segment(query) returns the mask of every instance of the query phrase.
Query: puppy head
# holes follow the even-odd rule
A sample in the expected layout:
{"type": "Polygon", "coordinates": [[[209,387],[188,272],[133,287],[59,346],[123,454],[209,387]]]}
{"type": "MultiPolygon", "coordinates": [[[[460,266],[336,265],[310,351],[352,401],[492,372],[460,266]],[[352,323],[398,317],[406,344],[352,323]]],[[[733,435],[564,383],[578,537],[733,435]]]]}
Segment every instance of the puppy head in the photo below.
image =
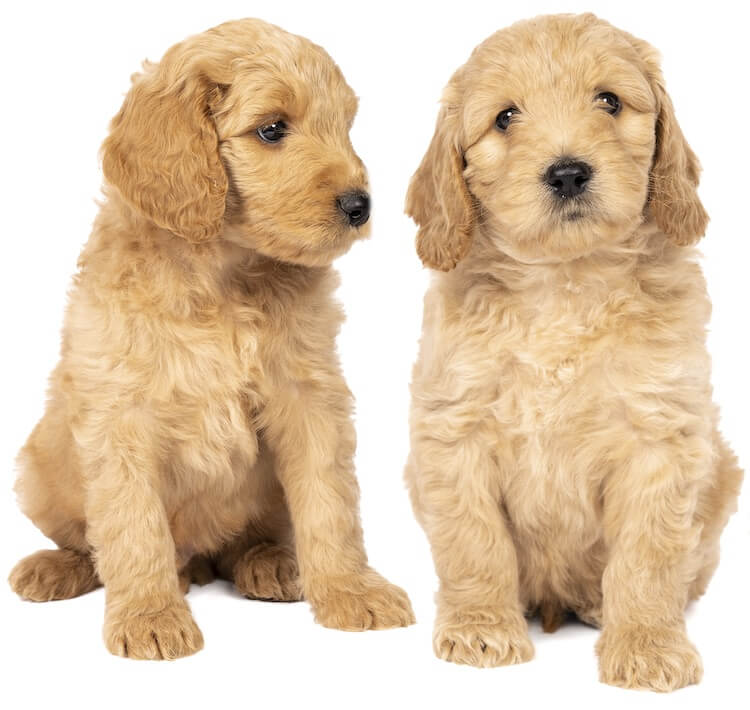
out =
{"type": "Polygon", "coordinates": [[[144,64],[144,73],[133,76],[133,84],[103,146],[103,174],[129,204],[159,226],[196,243],[220,236],[276,259],[310,265],[324,265],[348,249],[354,239],[365,234],[370,207],[364,166],[353,150],[348,135],[358,103],[337,66],[323,50],[307,40],[255,19],[226,23],[172,47],[158,65],[144,64]]]}
{"type": "Polygon", "coordinates": [[[550,16],[523,22],[496,33],[474,50],[468,62],[453,76],[444,94],[435,136],[410,186],[406,207],[420,227],[416,247],[426,266],[449,271],[468,251],[475,226],[485,231],[500,250],[522,261],[561,261],[581,256],[626,237],[646,218],[655,220],[661,230],[678,244],[693,244],[703,233],[708,219],[696,193],[700,165],[680,131],[659,69],[657,53],[651,47],[589,14],[550,16]]]}

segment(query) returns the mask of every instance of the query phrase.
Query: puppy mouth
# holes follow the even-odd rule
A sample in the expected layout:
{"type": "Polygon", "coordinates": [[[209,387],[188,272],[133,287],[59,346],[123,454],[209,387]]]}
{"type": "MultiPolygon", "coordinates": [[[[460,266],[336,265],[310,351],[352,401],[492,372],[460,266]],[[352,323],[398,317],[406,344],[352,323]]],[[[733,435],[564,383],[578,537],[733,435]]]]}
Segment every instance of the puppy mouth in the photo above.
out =
{"type": "Polygon", "coordinates": [[[358,225],[353,225],[344,223],[340,220],[334,219],[326,224],[325,235],[312,249],[321,255],[328,254],[333,258],[346,252],[354,243],[367,238],[370,233],[370,226],[369,222],[358,225]]]}
{"type": "Polygon", "coordinates": [[[592,216],[592,207],[589,201],[579,197],[566,200],[556,205],[553,213],[556,220],[562,223],[573,223],[582,221],[592,216]]]}

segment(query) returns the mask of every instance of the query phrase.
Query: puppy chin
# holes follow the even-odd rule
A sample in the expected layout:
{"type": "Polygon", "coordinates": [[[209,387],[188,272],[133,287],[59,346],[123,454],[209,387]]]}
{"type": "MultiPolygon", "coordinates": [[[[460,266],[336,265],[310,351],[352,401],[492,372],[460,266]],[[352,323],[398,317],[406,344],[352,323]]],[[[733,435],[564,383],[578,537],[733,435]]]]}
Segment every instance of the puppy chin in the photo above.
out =
{"type": "MultiPolygon", "coordinates": [[[[338,258],[348,252],[354,242],[368,238],[370,234],[370,227],[369,223],[358,228],[352,227],[330,227],[323,231],[329,232],[316,243],[305,248],[285,260],[280,254],[277,258],[301,265],[315,267],[321,267],[329,265],[338,258]]],[[[293,236],[290,240],[295,241],[293,236]]]]}
{"type": "Polygon", "coordinates": [[[624,241],[644,221],[640,214],[628,219],[611,220],[584,209],[569,209],[551,219],[541,221],[535,229],[516,229],[506,224],[494,240],[501,250],[516,261],[529,264],[544,263],[560,263],[586,257],[598,251],[614,247],[624,241]]]}
{"type": "Polygon", "coordinates": [[[347,252],[355,241],[369,236],[369,224],[358,229],[336,225],[322,225],[317,231],[315,240],[311,242],[309,233],[297,235],[288,230],[260,228],[243,224],[226,224],[223,236],[225,240],[233,244],[258,253],[266,258],[307,267],[324,267],[330,265],[333,261],[347,252]]]}

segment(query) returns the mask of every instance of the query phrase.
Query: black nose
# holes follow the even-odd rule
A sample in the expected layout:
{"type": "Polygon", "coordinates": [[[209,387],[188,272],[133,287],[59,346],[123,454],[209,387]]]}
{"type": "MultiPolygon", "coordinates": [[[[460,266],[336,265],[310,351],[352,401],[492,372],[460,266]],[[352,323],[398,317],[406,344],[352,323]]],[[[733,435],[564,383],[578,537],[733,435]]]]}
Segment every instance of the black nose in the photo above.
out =
{"type": "Polygon", "coordinates": [[[338,207],[347,217],[350,225],[357,227],[364,225],[369,220],[370,206],[370,199],[368,194],[363,192],[356,191],[343,194],[337,198],[337,203],[338,207]]]}
{"type": "Polygon", "coordinates": [[[552,165],[545,174],[544,179],[547,184],[557,196],[564,199],[577,196],[584,192],[592,173],[591,167],[584,162],[568,160],[562,160],[552,165]]]}

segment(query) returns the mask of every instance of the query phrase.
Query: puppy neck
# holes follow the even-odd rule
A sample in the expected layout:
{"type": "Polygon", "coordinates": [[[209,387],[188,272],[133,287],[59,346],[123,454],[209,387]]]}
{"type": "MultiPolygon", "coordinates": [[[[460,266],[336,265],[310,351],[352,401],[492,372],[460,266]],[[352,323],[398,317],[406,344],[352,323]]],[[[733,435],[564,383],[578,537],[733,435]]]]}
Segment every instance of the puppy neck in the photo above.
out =
{"type": "Polygon", "coordinates": [[[637,280],[643,264],[665,263],[682,257],[683,252],[678,252],[651,221],[640,225],[619,242],[602,246],[594,251],[566,260],[540,258],[533,261],[523,259],[498,248],[496,239],[477,228],[471,251],[448,276],[455,286],[469,289],[473,283],[482,282],[504,291],[517,292],[533,292],[540,289],[606,293],[617,284],[637,280]]]}
{"type": "Polygon", "coordinates": [[[96,288],[117,289],[119,296],[126,297],[130,293],[150,294],[159,301],[164,310],[182,312],[193,307],[203,308],[236,297],[239,288],[248,298],[267,283],[293,290],[303,289],[324,276],[331,269],[296,265],[275,260],[225,238],[224,232],[204,242],[193,243],[158,226],[128,205],[115,190],[108,190],[90,237],[79,258],[80,278],[86,283],[98,281],[97,274],[109,274],[106,283],[98,284],[96,288]],[[169,283],[168,301],[156,285],[169,283]]]}

